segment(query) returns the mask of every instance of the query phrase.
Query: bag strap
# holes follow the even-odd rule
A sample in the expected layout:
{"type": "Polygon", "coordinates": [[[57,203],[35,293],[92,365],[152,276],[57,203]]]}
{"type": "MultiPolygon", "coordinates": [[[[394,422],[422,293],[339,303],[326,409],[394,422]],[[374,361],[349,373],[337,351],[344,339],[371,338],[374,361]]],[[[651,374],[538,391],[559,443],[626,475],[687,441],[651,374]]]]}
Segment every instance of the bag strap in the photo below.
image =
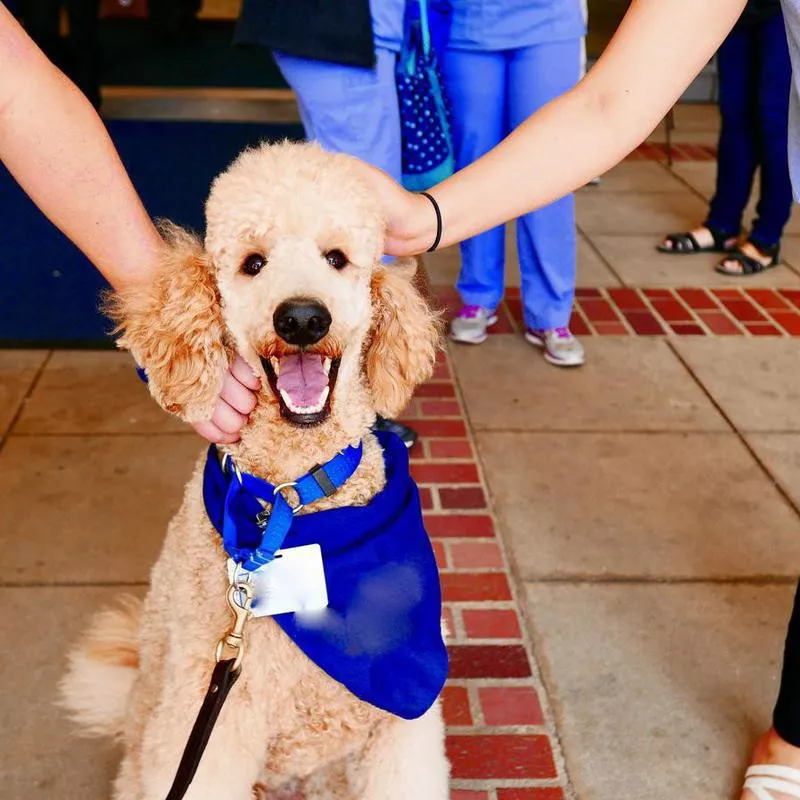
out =
{"type": "Polygon", "coordinates": [[[428,12],[428,4],[427,0],[418,0],[420,11],[420,27],[422,38],[422,44],[423,52],[426,57],[430,56],[431,46],[431,39],[428,12]]]}

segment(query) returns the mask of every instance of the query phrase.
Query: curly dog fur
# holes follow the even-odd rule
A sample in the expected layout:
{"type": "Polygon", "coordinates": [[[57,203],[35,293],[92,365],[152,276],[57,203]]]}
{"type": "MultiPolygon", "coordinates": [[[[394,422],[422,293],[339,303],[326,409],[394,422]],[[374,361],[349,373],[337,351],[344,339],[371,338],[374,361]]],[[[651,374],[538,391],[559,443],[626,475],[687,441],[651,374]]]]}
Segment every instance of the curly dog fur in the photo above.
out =
{"type": "MultiPolygon", "coordinates": [[[[334,496],[314,503],[306,513],[333,506],[366,504],[385,484],[383,456],[370,429],[377,413],[394,416],[432,371],[439,342],[438,321],[414,285],[415,264],[381,265],[384,225],[375,201],[346,156],[327,154],[314,145],[285,144],[247,150],[213,185],[206,207],[207,230],[204,242],[175,226],[165,226],[166,254],[153,284],[113,297],[108,306],[119,326],[120,342],[147,371],[151,393],[165,409],[190,422],[210,417],[232,353],[239,352],[262,382],[257,405],[237,444],[226,448],[242,468],[275,484],[292,481],[350,444],[364,441],[364,456],[355,474],[334,496]],[[326,416],[311,426],[290,421],[264,367],[293,350],[274,330],[273,316],[280,303],[293,298],[311,298],[328,308],[332,320],[327,335],[310,349],[322,358],[337,359],[338,369],[326,416]],[[264,259],[258,275],[245,274],[241,266],[254,252],[264,259]],[[346,254],[346,267],[334,269],[326,255],[334,251],[346,254]]],[[[361,702],[309,661],[268,617],[249,623],[245,667],[221,714],[187,798],[191,800],[242,800],[302,797],[306,800],[445,800],[449,795],[442,720],[438,704],[417,721],[400,720],[361,702]]],[[[125,754],[113,790],[114,800],[164,800],[210,677],[215,645],[228,629],[226,556],[203,508],[201,458],[186,488],[182,506],[170,525],[143,604],[130,600],[99,615],[71,657],[62,686],[63,702],[88,734],[114,736],[122,742],[125,754]]]]}

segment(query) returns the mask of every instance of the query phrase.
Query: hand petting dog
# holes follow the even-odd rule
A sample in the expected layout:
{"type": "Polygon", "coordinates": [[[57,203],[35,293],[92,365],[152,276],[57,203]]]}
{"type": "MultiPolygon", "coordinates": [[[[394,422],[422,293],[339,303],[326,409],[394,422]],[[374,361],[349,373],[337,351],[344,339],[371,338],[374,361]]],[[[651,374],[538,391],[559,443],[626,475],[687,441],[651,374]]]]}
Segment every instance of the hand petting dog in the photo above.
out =
{"type": "Polygon", "coordinates": [[[228,370],[223,381],[222,389],[210,419],[194,423],[193,427],[198,434],[213,444],[232,444],[240,440],[240,432],[257,403],[257,394],[261,387],[261,381],[241,356],[237,355],[228,370]]]}

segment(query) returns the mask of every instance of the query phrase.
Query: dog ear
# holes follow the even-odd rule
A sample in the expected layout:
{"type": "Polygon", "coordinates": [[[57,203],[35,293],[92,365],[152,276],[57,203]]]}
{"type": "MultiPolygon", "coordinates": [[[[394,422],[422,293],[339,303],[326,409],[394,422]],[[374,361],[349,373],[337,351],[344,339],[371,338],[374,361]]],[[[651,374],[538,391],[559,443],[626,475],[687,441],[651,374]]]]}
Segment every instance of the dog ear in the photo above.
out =
{"type": "Polygon", "coordinates": [[[164,224],[161,229],[167,245],[155,278],[145,286],[139,286],[107,297],[103,308],[117,325],[118,345],[132,354],[137,364],[145,370],[151,394],[163,408],[190,423],[209,419],[221,389],[228,362],[218,291],[208,258],[201,242],[197,237],[174,225],[164,224]]]}
{"type": "Polygon", "coordinates": [[[426,284],[417,277],[417,263],[412,260],[403,260],[392,265],[378,267],[373,275],[372,288],[373,321],[366,356],[366,371],[375,409],[382,416],[393,417],[407,405],[416,387],[431,376],[441,341],[441,328],[438,315],[433,311],[416,287],[426,284]]]}

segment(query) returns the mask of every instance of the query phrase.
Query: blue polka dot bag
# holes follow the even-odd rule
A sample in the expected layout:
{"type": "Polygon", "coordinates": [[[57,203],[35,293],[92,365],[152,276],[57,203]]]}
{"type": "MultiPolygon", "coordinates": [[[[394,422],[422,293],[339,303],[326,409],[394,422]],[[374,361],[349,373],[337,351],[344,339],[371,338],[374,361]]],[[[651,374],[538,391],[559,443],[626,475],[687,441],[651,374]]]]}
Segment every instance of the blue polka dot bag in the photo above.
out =
{"type": "MultiPolygon", "coordinates": [[[[432,40],[428,0],[409,0],[406,8],[403,45],[396,68],[396,80],[400,113],[402,140],[402,179],[404,187],[411,191],[425,191],[454,173],[455,160],[448,105],[443,87],[443,82],[432,40]]],[[[438,26],[433,36],[444,42],[443,28],[449,17],[449,7],[445,7],[444,12],[438,7],[435,18],[438,26]]]]}

